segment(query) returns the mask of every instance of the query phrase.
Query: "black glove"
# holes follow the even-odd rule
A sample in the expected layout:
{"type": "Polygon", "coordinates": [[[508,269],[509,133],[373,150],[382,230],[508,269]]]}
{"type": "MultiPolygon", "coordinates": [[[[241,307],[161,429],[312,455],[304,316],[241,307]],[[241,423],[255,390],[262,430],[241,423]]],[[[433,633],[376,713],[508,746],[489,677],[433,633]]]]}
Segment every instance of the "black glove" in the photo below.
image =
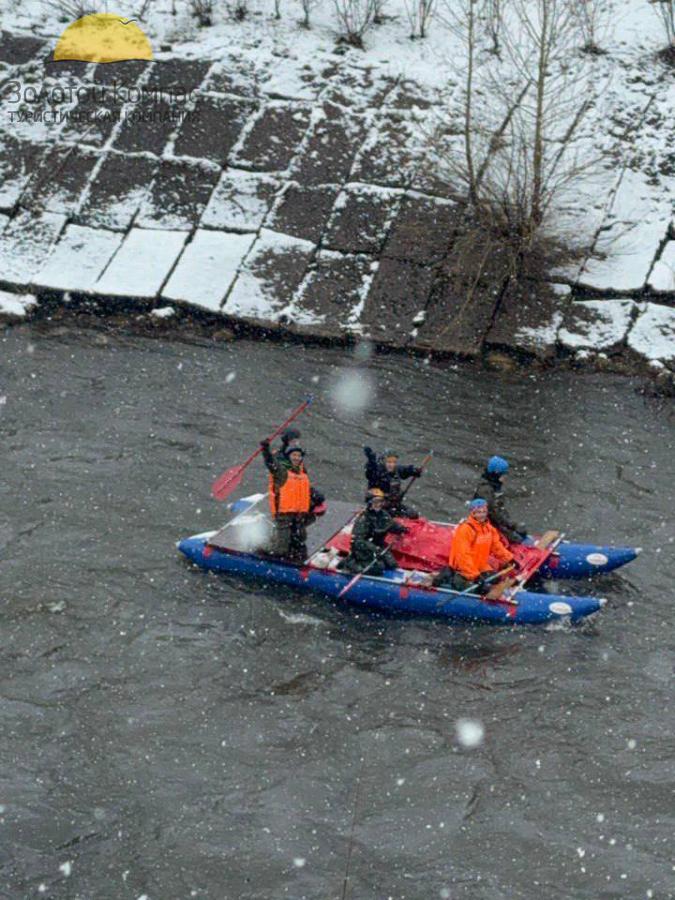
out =
{"type": "Polygon", "coordinates": [[[322,492],[314,488],[310,488],[310,504],[311,508],[319,506],[325,502],[325,497],[322,492]]]}
{"type": "Polygon", "coordinates": [[[261,448],[264,450],[269,450],[270,446],[270,441],[267,439],[263,439],[260,443],[261,448]]]}
{"type": "Polygon", "coordinates": [[[301,435],[300,431],[296,429],[287,429],[282,433],[281,438],[282,444],[287,445],[292,441],[299,439],[301,435]]]}
{"type": "Polygon", "coordinates": [[[527,531],[517,531],[517,533],[520,537],[523,540],[527,538],[528,536],[527,531]]]}
{"type": "Polygon", "coordinates": [[[366,456],[370,458],[374,455],[374,451],[368,446],[363,446],[363,450],[366,456]]]}
{"type": "Polygon", "coordinates": [[[420,467],[415,467],[413,471],[413,475],[417,478],[421,477],[423,473],[423,469],[420,467]]]}
{"type": "Polygon", "coordinates": [[[393,534],[405,534],[409,532],[409,530],[407,527],[395,522],[389,526],[388,531],[393,534]]]}
{"type": "Polygon", "coordinates": [[[482,572],[476,580],[475,584],[478,593],[482,595],[487,593],[491,589],[491,584],[488,580],[493,573],[490,571],[485,571],[487,572],[482,572]]]}

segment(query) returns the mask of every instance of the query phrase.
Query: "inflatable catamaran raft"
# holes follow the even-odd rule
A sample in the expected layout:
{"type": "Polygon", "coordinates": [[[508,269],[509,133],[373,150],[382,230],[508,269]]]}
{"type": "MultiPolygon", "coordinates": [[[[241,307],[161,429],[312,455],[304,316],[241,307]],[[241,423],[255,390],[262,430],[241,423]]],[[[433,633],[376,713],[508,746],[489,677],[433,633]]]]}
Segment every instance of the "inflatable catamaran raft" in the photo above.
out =
{"type": "MultiPolygon", "coordinates": [[[[474,595],[428,585],[428,573],[446,566],[454,525],[421,519],[405,521],[409,533],[395,539],[390,547],[399,567],[378,577],[365,573],[358,580],[336,568],[348,551],[353,521],[360,511],[356,504],[334,501],[328,502],[325,514],[309,529],[308,556],[304,563],[294,563],[265,555],[263,549],[269,540],[272,524],[260,494],[238,500],[232,507],[234,518],[219,530],[195,535],[181,540],[176,546],[188,559],[202,568],[262,582],[278,584],[376,610],[494,624],[538,624],[564,619],[575,622],[599,611],[607,602],[602,598],[551,594],[521,589],[508,601],[490,601],[474,595]]],[[[560,579],[584,577],[612,571],[636,558],[641,549],[591,545],[562,541],[538,570],[539,577],[560,579]]],[[[533,542],[509,547],[521,565],[526,567],[538,552],[533,542]]]]}

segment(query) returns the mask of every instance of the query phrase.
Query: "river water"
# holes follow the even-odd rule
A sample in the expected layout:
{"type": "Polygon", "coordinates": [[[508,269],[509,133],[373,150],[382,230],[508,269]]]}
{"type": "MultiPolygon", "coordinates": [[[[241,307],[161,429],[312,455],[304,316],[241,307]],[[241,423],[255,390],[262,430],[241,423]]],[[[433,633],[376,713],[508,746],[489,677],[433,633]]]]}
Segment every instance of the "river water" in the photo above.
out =
{"type": "MultiPolygon", "coordinates": [[[[335,350],[250,342],[209,345],[34,325],[15,327],[0,337],[0,429],[3,451],[0,510],[1,681],[0,896],[147,900],[288,898],[314,900],[483,900],[675,897],[675,786],[673,694],[673,410],[644,401],[625,378],[561,373],[520,377],[335,350]],[[235,582],[191,568],[174,551],[177,538],[220,525],[225,511],[208,496],[213,478],[248,454],[310,388],[317,400],[301,425],[313,478],[329,496],[360,497],[364,444],[396,447],[413,462],[434,447],[434,465],[409,496],[426,514],[439,519],[458,518],[485,456],[499,451],[512,459],[512,508],[534,529],[556,527],[577,538],[645,546],[638,561],[600,583],[561,586],[610,598],[597,620],[579,628],[497,630],[373,616],[315,599],[235,582]],[[459,743],[455,723],[464,717],[482,723],[485,739],[473,749],[459,743]],[[373,391],[365,410],[347,408],[359,392],[348,381],[361,371],[373,391]]],[[[262,489],[263,467],[255,464],[242,493],[262,489]]]]}

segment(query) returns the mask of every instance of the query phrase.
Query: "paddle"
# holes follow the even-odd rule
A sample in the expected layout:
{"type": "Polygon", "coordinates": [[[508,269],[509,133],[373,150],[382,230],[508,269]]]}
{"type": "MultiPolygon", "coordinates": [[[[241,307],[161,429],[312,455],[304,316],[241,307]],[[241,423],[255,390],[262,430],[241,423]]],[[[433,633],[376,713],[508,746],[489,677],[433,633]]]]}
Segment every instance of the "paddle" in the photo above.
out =
{"type": "MultiPolygon", "coordinates": [[[[217,500],[224,500],[237,488],[242,479],[243,473],[251,462],[263,451],[260,446],[242,463],[230,468],[217,478],[212,487],[212,496],[217,500]]],[[[314,398],[310,395],[288,418],[285,422],[280,425],[267,440],[271,441],[277,436],[308,407],[314,398]]]]}
{"type": "Polygon", "coordinates": [[[377,553],[368,565],[360,572],[356,574],[340,592],[338,595],[338,599],[342,598],[375,564],[377,562],[383,557],[390,548],[391,544],[387,544],[379,553],[377,553]]]}
{"type": "Polygon", "coordinates": [[[544,552],[533,563],[524,567],[517,577],[508,578],[493,587],[485,597],[486,600],[512,602],[514,596],[536,572],[550,556],[561,541],[563,536],[558,531],[546,531],[535,544],[535,548],[544,552]]]}
{"type": "MultiPolygon", "coordinates": [[[[503,576],[514,568],[514,564],[509,564],[509,565],[487,578],[482,582],[485,584],[490,583],[503,576]]],[[[479,594],[474,593],[476,586],[475,582],[460,592],[451,591],[454,596],[459,596],[470,595],[480,598],[479,594]]],[[[436,605],[441,606],[448,601],[442,598],[436,605]]]]}
{"type": "Polygon", "coordinates": [[[414,475],[411,479],[408,484],[402,492],[399,499],[399,503],[402,501],[416,480],[419,478],[431,461],[433,457],[433,449],[427,455],[422,462],[419,475],[414,475]]]}

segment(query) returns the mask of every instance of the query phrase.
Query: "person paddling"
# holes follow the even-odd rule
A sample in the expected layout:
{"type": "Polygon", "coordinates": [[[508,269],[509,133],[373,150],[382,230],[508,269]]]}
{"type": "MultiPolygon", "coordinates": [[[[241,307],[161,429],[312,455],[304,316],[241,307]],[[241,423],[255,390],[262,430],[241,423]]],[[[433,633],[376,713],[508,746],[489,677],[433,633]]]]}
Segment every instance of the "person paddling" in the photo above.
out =
{"type": "Polygon", "coordinates": [[[410,465],[400,465],[398,454],[390,450],[386,450],[378,457],[370,447],[364,445],[363,449],[366,457],[365,473],[368,489],[376,488],[382,491],[385,497],[385,509],[393,516],[415,519],[420,517],[418,511],[402,502],[402,481],[415,477],[419,478],[422,474],[422,468],[410,465]]]}
{"type": "Polygon", "coordinates": [[[305,453],[301,446],[291,440],[282,445],[282,449],[276,452],[271,452],[269,440],[263,440],[261,444],[264,463],[269,472],[269,497],[274,526],[269,553],[295,562],[304,561],[307,555],[307,526],[314,520],[313,509],[324,498],[312,488],[304,463],[305,453]]]}
{"type": "Polygon", "coordinates": [[[396,560],[390,550],[383,551],[386,545],[385,538],[387,534],[405,534],[409,529],[395,521],[385,508],[385,497],[383,491],[378,488],[373,488],[368,492],[366,509],[361,513],[353,525],[349,555],[342,563],[340,567],[343,571],[358,572],[368,568],[368,574],[376,576],[382,574],[387,569],[397,568],[396,560]]]}
{"type": "Polygon", "coordinates": [[[512,563],[514,559],[513,555],[505,546],[498,531],[488,520],[488,502],[482,498],[476,498],[469,503],[470,511],[468,516],[456,526],[452,536],[447,568],[441,570],[433,579],[432,583],[437,586],[447,586],[462,592],[475,586],[477,593],[486,593],[490,588],[489,580],[501,567],[494,569],[489,562],[490,556],[494,557],[502,564],[512,563]]]}
{"type": "Polygon", "coordinates": [[[506,540],[512,543],[522,543],[527,536],[527,531],[510,517],[507,511],[504,496],[504,486],[503,481],[509,470],[509,464],[506,459],[495,454],[489,459],[476,487],[474,498],[486,498],[488,506],[488,514],[490,521],[498,530],[506,540]]]}

